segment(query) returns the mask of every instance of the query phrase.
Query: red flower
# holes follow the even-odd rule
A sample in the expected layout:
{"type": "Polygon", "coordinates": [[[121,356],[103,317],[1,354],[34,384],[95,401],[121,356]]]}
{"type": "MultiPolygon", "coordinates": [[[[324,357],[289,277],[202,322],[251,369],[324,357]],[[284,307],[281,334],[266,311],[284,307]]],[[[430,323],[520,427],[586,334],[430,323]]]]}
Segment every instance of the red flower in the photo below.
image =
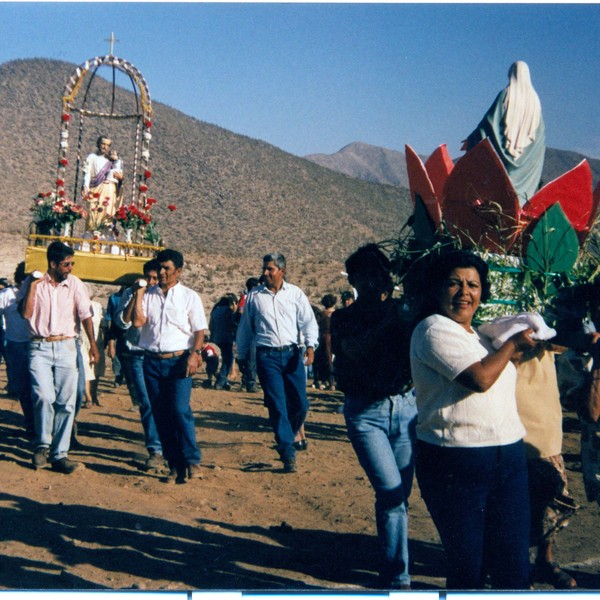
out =
{"type": "Polygon", "coordinates": [[[67,113],[63,113],[61,117],[63,122],[67,122],[71,120],[71,115],[67,113]]]}
{"type": "Polygon", "coordinates": [[[176,205],[172,204],[170,204],[166,207],[172,212],[175,211],[177,209],[176,205]]]}
{"type": "Polygon", "coordinates": [[[140,192],[146,192],[148,190],[148,186],[147,186],[144,184],[140,184],[138,189],[139,189],[140,192]]]}
{"type": "Polygon", "coordinates": [[[158,201],[154,198],[148,198],[146,199],[147,205],[151,206],[153,205],[158,201]]]}
{"type": "Polygon", "coordinates": [[[62,189],[58,191],[58,196],[63,197],[65,195],[65,191],[62,189]]]}
{"type": "Polygon", "coordinates": [[[56,180],[56,186],[64,186],[64,180],[59,178],[59,179],[56,180]]]}
{"type": "Polygon", "coordinates": [[[150,179],[152,176],[152,172],[149,170],[145,170],[144,173],[144,178],[146,179],[150,179]]]}
{"type": "Polygon", "coordinates": [[[67,166],[68,164],[68,160],[66,158],[62,158],[59,160],[59,164],[62,166],[67,166]]]}
{"type": "Polygon", "coordinates": [[[94,192],[93,195],[94,198],[98,199],[100,197],[100,193],[98,192],[94,192]]]}
{"type": "Polygon", "coordinates": [[[152,126],[152,121],[148,119],[144,121],[144,126],[147,128],[151,128],[152,126]]]}

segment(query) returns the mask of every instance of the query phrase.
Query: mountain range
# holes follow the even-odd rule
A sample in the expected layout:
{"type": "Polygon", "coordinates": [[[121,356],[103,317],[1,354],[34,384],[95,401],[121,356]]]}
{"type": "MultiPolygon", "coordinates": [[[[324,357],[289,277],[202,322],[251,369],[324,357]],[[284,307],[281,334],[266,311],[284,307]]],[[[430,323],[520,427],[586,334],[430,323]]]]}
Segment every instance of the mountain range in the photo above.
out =
{"type": "MultiPolygon", "coordinates": [[[[153,102],[150,194],[158,200],[153,213],[166,244],[186,252],[228,256],[261,256],[270,251],[279,251],[292,257],[340,260],[362,243],[390,238],[396,234],[411,212],[408,190],[396,186],[372,183],[331,171],[303,158],[289,154],[265,142],[243,136],[188,116],[160,102],[153,102]],[[176,212],[167,211],[167,204],[176,204],[176,212]]],[[[27,59],[0,64],[0,169],[2,173],[3,200],[0,204],[0,232],[25,233],[31,220],[32,198],[40,192],[53,190],[55,184],[63,90],[76,65],[55,60],[27,59]]],[[[127,164],[132,135],[130,129],[118,122],[88,120],[84,124],[80,144],[77,127],[71,125],[69,144],[83,156],[95,149],[95,139],[100,133],[109,135],[127,164]]],[[[109,98],[113,88],[107,80],[96,78],[97,93],[109,98]]],[[[117,100],[133,101],[132,91],[117,88],[117,100]]],[[[65,187],[72,185],[76,175],[71,173],[65,187]]]]}
{"type": "MultiPolygon", "coordinates": [[[[337,152],[332,154],[313,154],[305,156],[305,158],[334,171],[371,182],[386,184],[408,188],[409,184],[406,166],[405,153],[372,145],[362,142],[354,142],[345,146],[337,152]]],[[[595,187],[600,179],[600,160],[587,157],[576,152],[546,148],[542,181],[548,183],[574,167],[586,158],[589,162],[595,187]]],[[[423,162],[428,158],[422,155],[423,162]]]]}
{"type": "MultiPolygon", "coordinates": [[[[331,155],[294,156],[265,142],[243,136],[189,116],[155,100],[152,131],[151,162],[152,175],[149,193],[159,201],[152,212],[166,245],[188,252],[232,257],[259,256],[275,250],[297,259],[341,260],[362,243],[394,238],[412,211],[403,153],[356,142],[331,155]],[[174,212],[167,210],[167,204],[177,205],[174,212]]],[[[40,192],[53,190],[55,184],[63,89],[77,65],[48,59],[25,59],[0,64],[0,170],[2,174],[3,201],[0,205],[0,232],[25,234],[31,220],[32,198],[40,192]]],[[[128,166],[133,137],[130,129],[116,122],[86,120],[80,133],[72,126],[70,145],[81,157],[95,149],[95,139],[100,133],[109,135],[128,166]]],[[[578,163],[582,155],[548,148],[544,176],[550,180],[578,163]]],[[[98,98],[111,99],[112,85],[105,79],[96,78],[98,98]]],[[[117,86],[115,94],[117,101],[135,102],[132,92],[117,86]]],[[[71,195],[77,201],[77,174],[71,173],[71,195]]],[[[600,161],[589,160],[597,182],[600,161]]]]}

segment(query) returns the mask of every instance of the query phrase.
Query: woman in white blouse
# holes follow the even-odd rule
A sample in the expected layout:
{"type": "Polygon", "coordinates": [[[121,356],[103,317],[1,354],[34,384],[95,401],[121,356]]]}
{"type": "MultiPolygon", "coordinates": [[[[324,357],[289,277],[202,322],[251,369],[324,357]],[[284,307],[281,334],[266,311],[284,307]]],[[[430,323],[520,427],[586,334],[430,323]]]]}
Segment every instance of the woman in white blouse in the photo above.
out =
{"type": "Polygon", "coordinates": [[[493,589],[529,589],[529,502],[526,464],[522,439],[525,431],[518,417],[515,397],[516,371],[510,360],[520,350],[534,346],[529,330],[514,335],[497,350],[471,326],[473,317],[480,303],[489,297],[488,267],[480,257],[466,251],[453,251],[441,255],[430,261],[419,277],[420,321],[414,330],[411,342],[411,367],[418,407],[416,473],[421,492],[440,535],[448,560],[447,589],[483,589],[489,573],[493,589]]]}

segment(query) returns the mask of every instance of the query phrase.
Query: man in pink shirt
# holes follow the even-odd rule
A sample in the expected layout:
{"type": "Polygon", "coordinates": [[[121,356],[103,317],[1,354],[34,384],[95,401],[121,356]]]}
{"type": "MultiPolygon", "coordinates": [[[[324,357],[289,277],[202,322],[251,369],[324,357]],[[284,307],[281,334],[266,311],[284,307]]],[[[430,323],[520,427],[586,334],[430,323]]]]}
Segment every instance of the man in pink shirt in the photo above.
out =
{"type": "Polygon", "coordinates": [[[69,474],[84,465],[68,459],[68,454],[75,413],[78,374],[77,365],[77,339],[82,325],[90,343],[89,361],[94,363],[100,360],[92,325],[92,307],[86,286],[76,277],[71,274],[74,264],[72,249],[61,242],[52,242],[47,249],[48,271],[40,278],[29,277],[20,296],[20,311],[27,321],[30,330],[29,365],[32,383],[32,395],[36,436],[36,447],[33,457],[34,468],[41,468],[50,463],[53,471],[69,474]]]}

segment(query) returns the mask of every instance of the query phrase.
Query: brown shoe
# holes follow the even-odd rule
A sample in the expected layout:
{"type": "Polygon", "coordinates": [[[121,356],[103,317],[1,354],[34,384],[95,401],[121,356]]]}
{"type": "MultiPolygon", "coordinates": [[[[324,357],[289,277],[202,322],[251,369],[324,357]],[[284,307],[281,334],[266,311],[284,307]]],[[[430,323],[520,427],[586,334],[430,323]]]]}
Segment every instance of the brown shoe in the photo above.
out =
{"type": "Polygon", "coordinates": [[[202,479],[203,476],[201,470],[200,464],[188,464],[187,469],[187,478],[190,479],[202,479]]]}
{"type": "Polygon", "coordinates": [[[144,470],[149,471],[160,471],[164,469],[165,465],[165,461],[163,455],[158,453],[152,452],[149,457],[146,461],[144,466],[144,470]]]}
{"type": "Polygon", "coordinates": [[[32,461],[35,470],[45,467],[48,463],[48,455],[49,449],[45,447],[38,447],[33,454],[32,461]]]}

